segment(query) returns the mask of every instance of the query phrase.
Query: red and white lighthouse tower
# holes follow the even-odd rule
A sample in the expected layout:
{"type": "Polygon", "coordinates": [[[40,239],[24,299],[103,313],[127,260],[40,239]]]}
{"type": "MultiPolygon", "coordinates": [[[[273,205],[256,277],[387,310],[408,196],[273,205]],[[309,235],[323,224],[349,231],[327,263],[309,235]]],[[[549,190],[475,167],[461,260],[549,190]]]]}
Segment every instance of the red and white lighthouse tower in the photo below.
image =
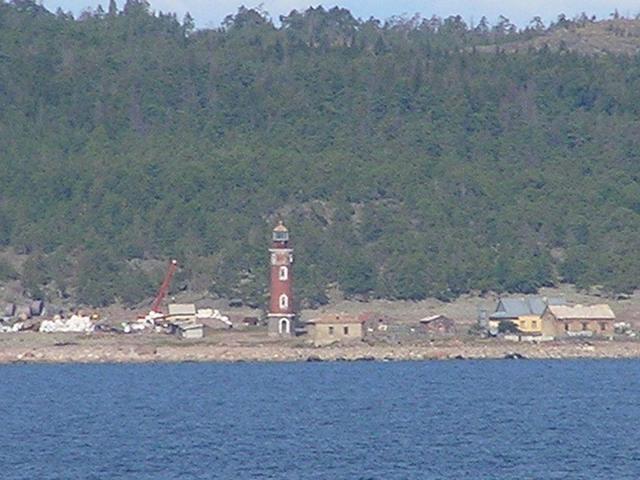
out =
{"type": "Polygon", "coordinates": [[[294,334],[294,325],[295,315],[293,301],[292,276],[293,251],[289,243],[289,232],[281,220],[273,230],[270,252],[270,299],[268,315],[268,331],[270,335],[277,335],[286,336],[294,334]]]}

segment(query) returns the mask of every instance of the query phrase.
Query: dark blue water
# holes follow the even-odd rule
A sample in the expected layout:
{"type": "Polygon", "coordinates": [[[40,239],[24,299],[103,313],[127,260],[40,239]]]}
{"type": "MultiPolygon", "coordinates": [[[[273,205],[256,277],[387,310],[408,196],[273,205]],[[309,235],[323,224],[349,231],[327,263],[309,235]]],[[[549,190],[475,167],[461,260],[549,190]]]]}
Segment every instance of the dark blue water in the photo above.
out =
{"type": "Polygon", "coordinates": [[[411,363],[109,365],[69,366],[0,366],[0,479],[246,479],[261,478],[290,479],[640,479],[640,361],[455,361],[411,363]]]}

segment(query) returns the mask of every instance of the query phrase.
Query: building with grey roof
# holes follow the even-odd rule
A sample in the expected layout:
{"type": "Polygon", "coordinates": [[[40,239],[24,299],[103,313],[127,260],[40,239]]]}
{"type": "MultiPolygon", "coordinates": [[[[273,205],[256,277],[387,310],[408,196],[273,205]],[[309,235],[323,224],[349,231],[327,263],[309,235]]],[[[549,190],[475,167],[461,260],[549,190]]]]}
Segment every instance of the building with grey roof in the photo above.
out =
{"type": "Polygon", "coordinates": [[[533,296],[531,297],[509,298],[500,299],[494,313],[489,316],[489,332],[494,335],[498,333],[501,322],[512,322],[523,335],[542,335],[542,324],[541,317],[549,305],[566,305],[566,301],[561,298],[552,298],[533,296]]]}
{"type": "Polygon", "coordinates": [[[504,298],[499,300],[496,310],[490,317],[491,320],[509,320],[518,319],[519,317],[533,315],[542,316],[547,306],[552,305],[566,305],[566,301],[561,298],[536,297],[504,298]]]}

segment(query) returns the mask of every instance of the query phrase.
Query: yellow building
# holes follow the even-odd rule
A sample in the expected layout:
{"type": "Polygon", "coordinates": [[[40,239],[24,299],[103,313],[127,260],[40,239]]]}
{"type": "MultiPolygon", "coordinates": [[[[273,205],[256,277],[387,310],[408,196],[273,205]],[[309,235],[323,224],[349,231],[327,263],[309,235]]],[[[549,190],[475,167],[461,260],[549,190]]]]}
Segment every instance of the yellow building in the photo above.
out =
{"type": "Polygon", "coordinates": [[[542,334],[542,321],[540,316],[534,315],[525,315],[517,318],[514,322],[518,328],[522,333],[529,334],[542,334]]]}
{"type": "Polygon", "coordinates": [[[548,305],[563,305],[566,303],[563,299],[540,297],[522,297],[520,298],[510,298],[500,299],[495,312],[489,317],[489,328],[491,333],[497,333],[500,323],[506,321],[513,323],[522,334],[535,336],[543,334],[542,316],[548,305]]]}

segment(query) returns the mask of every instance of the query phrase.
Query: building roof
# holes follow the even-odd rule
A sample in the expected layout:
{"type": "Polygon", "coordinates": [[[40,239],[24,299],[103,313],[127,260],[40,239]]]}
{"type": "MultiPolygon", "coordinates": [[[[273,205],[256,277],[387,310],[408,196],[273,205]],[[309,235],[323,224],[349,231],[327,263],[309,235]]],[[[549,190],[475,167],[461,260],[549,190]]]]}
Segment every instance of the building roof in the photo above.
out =
{"type": "Polygon", "coordinates": [[[191,323],[183,323],[178,325],[178,327],[182,330],[188,330],[203,329],[204,325],[203,324],[191,323]]]}
{"type": "Polygon", "coordinates": [[[561,305],[550,305],[547,310],[556,318],[560,320],[565,319],[616,319],[615,315],[609,305],[605,304],[599,304],[597,305],[586,306],[580,305],[571,306],[561,305]]]}
{"type": "Polygon", "coordinates": [[[169,315],[193,315],[195,316],[197,312],[195,304],[169,304],[168,308],[169,312],[169,315]]]}
{"type": "Polygon", "coordinates": [[[434,315],[420,319],[418,323],[429,323],[433,322],[437,320],[449,321],[453,321],[447,317],[446,316],[441,314],[436,314],[438,315],[434,315]]]}
{"type": "Polygon", "coordinates": [[[279,221],[278,225],[272,230],[275,232],[288,232],[288,230],[286,226],[284,225],[283,221],[279,221]]]}
{"type": "Polygon", "coordinates": [[[541,316],[548,305],[565,305],[566,301],[561,298],[533,297],[523,297],[519,298],[508,298],[500,299],[495,313],[490,316],[491,319],[504,319],[517,318],[522,316],[533,315],[541,316]]]}
{"type": "Polygon", "coordinates": [[[365,322],[358,317],[353,315],[343,314],[325,314],[321,316],[307,321],[308,324],[354,324],[356,323],[361,324],[365,322]]]}

